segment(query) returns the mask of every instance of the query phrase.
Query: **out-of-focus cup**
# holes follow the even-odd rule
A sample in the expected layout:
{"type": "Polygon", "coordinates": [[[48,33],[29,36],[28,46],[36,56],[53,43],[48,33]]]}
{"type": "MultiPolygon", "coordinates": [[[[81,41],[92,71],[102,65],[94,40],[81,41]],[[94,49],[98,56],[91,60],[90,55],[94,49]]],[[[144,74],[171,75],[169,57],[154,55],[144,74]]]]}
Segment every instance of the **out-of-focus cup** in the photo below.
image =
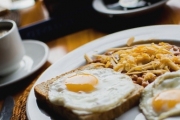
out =
{"type": "Polygon", "coordinates": [[[15,22],[11,20],[4,20],[0,21],[0,76],[3,76],[9,74],[18,69],[20,65],[20,61],[21,61],[25,53],[25,52],[21,37],[20,36],[17,26],[15,22]]]}

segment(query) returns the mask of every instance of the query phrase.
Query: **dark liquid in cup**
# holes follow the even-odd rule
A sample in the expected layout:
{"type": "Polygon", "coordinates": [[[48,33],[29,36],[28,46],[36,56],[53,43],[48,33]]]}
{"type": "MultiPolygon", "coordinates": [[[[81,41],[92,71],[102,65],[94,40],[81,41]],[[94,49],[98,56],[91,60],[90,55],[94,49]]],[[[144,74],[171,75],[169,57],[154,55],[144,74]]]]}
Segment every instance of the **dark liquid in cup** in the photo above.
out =
{"type": "Polygon", "coordinates": [[[0,37],[6,35],[11,28],[9,27],[2,27],[4,28],[0,28],[0,37]]]}

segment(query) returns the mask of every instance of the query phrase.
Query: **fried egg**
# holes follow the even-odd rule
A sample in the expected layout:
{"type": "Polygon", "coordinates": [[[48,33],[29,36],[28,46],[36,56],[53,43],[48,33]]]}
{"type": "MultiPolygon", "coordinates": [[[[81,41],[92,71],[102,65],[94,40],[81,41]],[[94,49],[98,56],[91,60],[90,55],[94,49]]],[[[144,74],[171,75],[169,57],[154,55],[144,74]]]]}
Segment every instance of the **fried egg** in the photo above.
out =
{"type": "Polygon", "coordinates": [[[160,76],[152,83],[147,86],[142,93],[142,98],[141,98],[139,106],[145,116],[148,120],[161,120],[169,117],[172,116],[180,115],[180,71],[175,71],[177,72],[168,72],[160,76]]]}
{"type": "Polygon", "coordinates": [[[96,68],[98,69],[93,69],[77,70],[73,72],[66,74],[55,81],[50,85],[49,86],[49,91],[48,95],[50,102],[51,102],[56,105],[61,105],[72,110],[76,113],[79,114],[87,114],[97,112],[101,112],[109,110],[114,108],[119,105],[126,100],[127,96],[131,94],[134,90],[135,86],[130,77],[124,74],[115,71],[109,68],[96,68]]]}

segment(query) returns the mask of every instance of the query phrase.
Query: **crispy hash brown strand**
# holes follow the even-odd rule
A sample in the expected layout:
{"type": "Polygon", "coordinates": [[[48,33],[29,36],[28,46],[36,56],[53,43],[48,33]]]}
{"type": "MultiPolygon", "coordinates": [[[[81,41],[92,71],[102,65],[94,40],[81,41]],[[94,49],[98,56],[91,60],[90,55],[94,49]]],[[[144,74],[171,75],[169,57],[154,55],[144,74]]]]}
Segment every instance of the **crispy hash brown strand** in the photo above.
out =
{"type": "Polygon", "coordinates": [[[180,69],[180,48],[174,45],[172,45],[168,43],[161,42],[157,44],[154,43],[137,45],[132,46],[128,47],[114,48],[108,50],[103,54],[98,54],[94,55],[91,57],[86,54],[85,53],[85,58],[88,64],[89,63],[103,63],[107,68],[111,68],[122,73],[124,73],[130,76],[134,82],[145,87],[146,86],[150,83],[154,81],[156,77],[169,71],[176,71],[180,69]]]}

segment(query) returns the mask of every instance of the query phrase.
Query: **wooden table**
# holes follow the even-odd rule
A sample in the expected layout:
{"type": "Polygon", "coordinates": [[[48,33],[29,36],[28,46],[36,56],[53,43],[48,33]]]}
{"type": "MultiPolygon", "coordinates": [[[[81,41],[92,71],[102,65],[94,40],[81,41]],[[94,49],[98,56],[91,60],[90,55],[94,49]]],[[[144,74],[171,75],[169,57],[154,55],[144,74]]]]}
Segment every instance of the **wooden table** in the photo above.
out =
{"type": "MultiPolygon", "coordinates": [[[[74,33],[52,40],[45,43],[49,46],[50,50],[49,56],[46,63],[35,73],[24,80],[14,85],[9,86],[0,90],[0,99],[1,97],[0,104],[0,108],[2,105],[2,103],[6,95],[11,95],[14,97],[16,105],[15,108],[16,112],[13,117],[12,120],[17,119],[22,119],[20,120],[26,119],[25,112],[25,110],[23,111],[18,112],[18,110],[25,109],[25,105],[27,96],[31,88],[43,71],[49,67],[50,65],[54,63],[68,53],[84,44],[94,40],[103,36],[107,35],[108,33],[97,30],[92,28],[88,28],[81,31],[78,31],[74,33]],[[17,116],[19,117],[14,117],[17,116]]],[[[40,1],[36,1],[36,3],[34,6],[20,11],[21,15],[21,25],[19,26],[23,27],[35,22],[40,21],[46,19],[48,19],[48,15],[42,1],[38,0],[40,1]]],[[[180,1],[178,0],[169,0],[165,6],[165,7],[159,17],[155,20],[154,24],[180,24],[180,1]]]]}

